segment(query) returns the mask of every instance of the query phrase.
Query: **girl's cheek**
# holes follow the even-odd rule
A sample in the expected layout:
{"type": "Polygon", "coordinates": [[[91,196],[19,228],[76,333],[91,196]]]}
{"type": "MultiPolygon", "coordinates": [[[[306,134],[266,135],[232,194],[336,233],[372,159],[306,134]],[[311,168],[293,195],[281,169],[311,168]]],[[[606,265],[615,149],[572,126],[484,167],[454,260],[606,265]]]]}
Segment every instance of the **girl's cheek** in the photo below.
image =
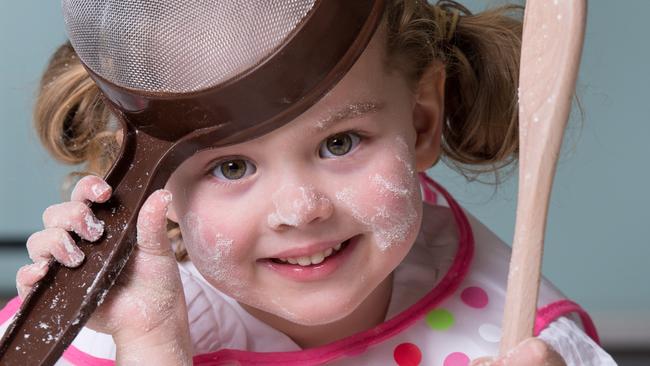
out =
{"type": "Polygon", "coordinates": [[[192,261],[201,273],[212,282],[222,283],[221,284],[235,281],[238,277],[235,272],[234,240],[223,233],[215,230],[213,226],[205,222],[197,213],[189,212],[181,221],[181,228],[183,235],[183,241],[185,246],[192,261]]]}
{"type": "Polygon", "coordinates": [[[357,181],[355,186],[342,188],[336,195],[337,200],[351,213],[354,218],[371,232],[375,238],[375,243],[380,250],[384,251],[395,246],[411,242],[415,237],[419,228],[421,213],[421,199],[417,175],[411,162],[412,156],[403,140],[398,140],[397,148],[384,154],[371,169],[372,173],[357,181]]]}

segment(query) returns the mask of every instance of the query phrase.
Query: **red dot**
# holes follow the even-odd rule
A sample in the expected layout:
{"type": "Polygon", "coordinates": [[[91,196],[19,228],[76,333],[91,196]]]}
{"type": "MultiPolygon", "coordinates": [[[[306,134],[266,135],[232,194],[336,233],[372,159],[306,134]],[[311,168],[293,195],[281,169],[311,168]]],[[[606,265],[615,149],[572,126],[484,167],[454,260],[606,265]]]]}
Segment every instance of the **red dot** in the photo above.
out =
{"type": "Polygon", "coordinates": [[[422,359],[422,354],[419,348],[415,344],[409,343],[402,343],[397,346],[394,351],[394,358],[396,362],[399,366],[415,366],[419,365],[422,359]]]}
{"type": "Polygon", "coordinates": [[[482,288],[478,287],[469,287],[465,289],[461,294],[461,298],[464,303],[469,306],[475,308],[483,308],[487,305],[489,300],[486,292],[482,288]]]}
{"type": "Polygon", "coordinates": [[[470,361],[470,358],[465,354],[461,352],[456,352],[449,354],[445,359],[442,366],[468,366],[470,361]]]}

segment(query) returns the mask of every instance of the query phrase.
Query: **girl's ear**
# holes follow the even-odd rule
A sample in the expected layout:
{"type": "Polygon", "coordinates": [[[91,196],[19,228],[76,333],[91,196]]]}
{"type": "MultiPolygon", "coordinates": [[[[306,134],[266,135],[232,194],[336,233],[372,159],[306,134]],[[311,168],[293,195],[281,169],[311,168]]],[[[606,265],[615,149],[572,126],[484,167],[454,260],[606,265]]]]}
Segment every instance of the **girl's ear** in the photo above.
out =
{"type": "Polygon", "coordinates": [[[415,95],[413,111],[413,124],[416,134],[415,152],[416,158],[416,168],[418,172],[422,172],[430,168],[438,161],[441,151],[441,134],[444,115],[444,93],[446,72],[445,74],[445,65],[438,61],[433,61],[431,65],[426,69],[418,83],[415,95]]]}

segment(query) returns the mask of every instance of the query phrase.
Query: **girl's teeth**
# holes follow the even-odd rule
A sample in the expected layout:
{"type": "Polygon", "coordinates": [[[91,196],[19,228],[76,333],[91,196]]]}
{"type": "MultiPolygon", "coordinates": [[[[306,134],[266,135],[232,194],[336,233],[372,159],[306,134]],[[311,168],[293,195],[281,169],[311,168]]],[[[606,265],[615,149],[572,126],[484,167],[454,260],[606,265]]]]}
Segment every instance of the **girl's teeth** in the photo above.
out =
{"type": "Polygon", "coordinates": [[[317,253],[311,256],[311,263],[314,264],[318,264],[322,262],[323,262],[324,258],[325,258],[324,253],[320,252],[322,253],[317,253]]]}
{"type": "Polygon", "coordinates": [[[336,251],[340,250],[342,246],[342,242],[333,248],[329,248],[321,252],[313,254],[314,255],[294,258],[278,258],[279,261],[292,264],[297,264],[301,266],[306,266],[318,264],[323,262],[325,258],[331,255],[336,251]]]}
{"type": "Polygon", "coordinates": [[[307,266],[311,264],[311,260],[310,257],[298,257],[297,260],[298,264],[302,266],[307,266]]]}

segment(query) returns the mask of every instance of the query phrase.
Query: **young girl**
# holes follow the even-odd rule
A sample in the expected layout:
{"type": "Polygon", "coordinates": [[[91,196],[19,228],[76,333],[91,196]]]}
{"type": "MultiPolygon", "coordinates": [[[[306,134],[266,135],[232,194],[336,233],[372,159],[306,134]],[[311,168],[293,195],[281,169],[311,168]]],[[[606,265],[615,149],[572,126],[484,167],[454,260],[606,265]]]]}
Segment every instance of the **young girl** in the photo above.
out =
{"type": "MultiPolygon", "coordinates": [[[[615,362],[599,347],[595,329],[586,313],[546,281],[542,282],[535,335],[504,357],[496,358],[507,275],[508,247],[466,211],[441,187],[423,173],[442,157],[462,169],[497,168],[514,160],[517,149],[516,93],[521,23],[508,15],[518,9],[505,7],[474,15],[458,4],[449,2],[433,5],[419,1],[388,1],[383,21],[358,61],[328,94],[292,122],[253,140],[201,152],[186,160],[174,173],[164,189],[151,194],[140,211],[137,225],[138,245],[118,283],[60,360],[76,365],[163,364],[386,365],[466,365],[471,362],[494,365],[611,365],[615,362]]],[[[112,189],[99,177],[109,168],[120,142],[120,132],[69,44],[57,50],[44,76],[36,110],[37,129],[44,144],[58,159],[70,163],[87,163],[90,175],[79,180],[68,202],[48,207],[43,214],[45,229],[32,235],[26,245],[34,263],[21,268],[16,276],[20,299],[45,275],[47,258],[53,257],[65,266],[77,267],[85,257],[71,239],[69,230],[92,242],[103,235],[103,227],[86,204],[107,201],[112,189]]],[[[3,332],[21,300],[15,298],[0,314],[3,332]]]]}

